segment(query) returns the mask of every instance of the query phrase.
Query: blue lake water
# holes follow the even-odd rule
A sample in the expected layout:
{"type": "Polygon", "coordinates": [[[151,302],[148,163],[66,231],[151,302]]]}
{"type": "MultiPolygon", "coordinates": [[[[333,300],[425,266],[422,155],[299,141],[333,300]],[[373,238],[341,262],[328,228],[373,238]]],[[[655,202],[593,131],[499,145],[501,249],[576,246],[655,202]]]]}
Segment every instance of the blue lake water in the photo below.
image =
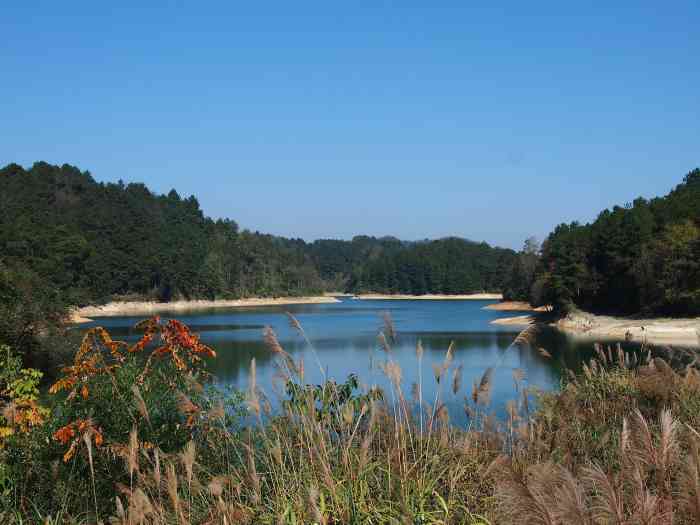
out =
{"type": "MultiPolygon", "coordinates": [[[[519,331],[518,327],[489,324],[491,320],[518,314],[482,309],[493,301],[371,300],[343,299],[340,303],[328,304],[205,310],[178,313],[176,317],[190,326],[219,355],[208,365],[217,383],[245,390],[249,387],[251,359],[256,359],[257,384],[274,402],[283,391],[277,359],[264,344],[262,334],[265,326],[271,326],[285,350],[296,360],[304,361],[305,383],[320,384],[324,375],[342,383],[350,373],[358,374],[362,385],[389,388],[389,382],[380,365],[389,358],[376,337],[383,326],[383,313],[390,312],[397,334],[390,357],[401,366],[403,389],[409,397],[413,383],[418,383],[419,365],[416,355],[416,343],[420,340],[424,350],[422,369],[423,397],[432,401],[438,389],[453,422],[464,423],[467,419],[464,413],[465,397],[470,397],[473,383],[479,381],[487,368],[493,368],[491,398],[488,410],[503,416],[506,402],[518,397],[513,373],[520,369],[524,378],[521,385],[546,390],[558,389],[564,367],[578,368],[582,359],[591,356],[592,344],[576,343],[554,331],[541,332],[531,346],[513,346],[512,342],[519,331]],[[449,376],[438,385],[433,374],[433,365],[442,363],[447,349],[452,341],[454,355],[449,376]],[[322,374],[313,351],[290,323],[285,311],[292,313],[302,325],[324,369],[322,374]],[[456,394],[452,392],[452,370],[461,365],[461,388],[456,394]],[[544,347],[553,357],[545,358],[537,350],[544,347]]],[[[133,340],[139,335],[131,328],[141,317],[101,317],[93,323],[108,328],[115,338],[133,340]]]]}

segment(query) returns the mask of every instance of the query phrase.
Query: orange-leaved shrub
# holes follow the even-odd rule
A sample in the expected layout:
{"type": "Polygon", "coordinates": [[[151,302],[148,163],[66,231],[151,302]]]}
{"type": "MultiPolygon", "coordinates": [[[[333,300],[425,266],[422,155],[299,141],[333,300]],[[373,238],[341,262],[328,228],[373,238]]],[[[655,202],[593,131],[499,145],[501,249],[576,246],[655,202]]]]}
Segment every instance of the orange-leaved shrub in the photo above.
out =
{"type": "Polygon", "coordinates": [[[114,340],[104,328],[92,328],[86,332],[72,363],[62,368],[62,376],[48,389],[53,416],[43,425],[43,419],[5,449],[2,461],[10,485],[7,502],[9,507],[50,515],[60,513],[67,515],[106,513],[115,507],[115,488],[129,486],[131,477],[124,465],[135,462],[129,450],[129,440],[138,435],[139,451],[159,451],[164,454],[179,452],[190,441],[206,434],[210,421],[206,410],[221,400],[221,395],[209,393],[205,386],[209,379],[205,362],[216,354],[183,324],[176,320],[162,321],[156,316],[135,326],[144,333],[135,343],[114,340]]]}

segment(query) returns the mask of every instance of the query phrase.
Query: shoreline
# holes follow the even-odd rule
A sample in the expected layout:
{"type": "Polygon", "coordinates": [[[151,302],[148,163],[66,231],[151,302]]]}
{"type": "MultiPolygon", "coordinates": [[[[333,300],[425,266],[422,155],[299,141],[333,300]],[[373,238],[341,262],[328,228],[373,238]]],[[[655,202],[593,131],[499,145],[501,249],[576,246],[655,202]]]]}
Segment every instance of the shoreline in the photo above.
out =
{"type": "Polygon", "coordinates": [[[689,346],[696,347],[700,346],[700,317],[694,318],[628,318],[598,315],[580,311],[569,314],[551,325],[555,327],[577,339],[588,340],[595,340],[616,339],[636,342],[663,345],[689,346]]]}
{"type": "Polygon", "coordinates": [[[535,323],[537,321],[533,315],[521,315],[510,317],[500,318],[492,320],[489,324],[498,325],[525,326],[529,326],[535,323]]]}
{"type": "Polygon", "coordinates": [[[551,310],[546,306],[534,307],[527,302],[517,301],[505,301],[498,303],[490,304],[483,307],[483,309],[499,311],[507,311],[530,312],[546,312],[551,310]]]}
{"type": "Polygon", "coordinates": [[[354,296],[361,300],[502,300],[502,294],[477,293],[475,294],[457,294],[453,295],[443,294],[430,294],[420,295],[398,294],[358,294],[354,296]]]}
{"type": "Polygon", "coordinates": [[[561,319],[552,322],[535,314],[524,315],[494,319],[489,323],[497,325],[527,326],[537,323],[552,327],[573,338],[581,341],[602,342],[613,340],[646,343],[661,346],[666,345],[675,346],[700,347],[700,318],[628,318],[599,315],[579,311],[572,313],[561,319]]]}
{"type": "Polygon", "coordinates": [[[93,317],[104,317],[130,315],[151,315],[159,313],[219,308],[233,308],[305,304],[324,304],[340,302],[335,297],[327,296],[305,296],[301,297],[250,298],[231,300],[204,300],[176,301],[165,303],[161,303],[149,301],[117,301],[98,306],[88,306],[71,310],[68,323],[76,324],[94,321],[93,317]]]}

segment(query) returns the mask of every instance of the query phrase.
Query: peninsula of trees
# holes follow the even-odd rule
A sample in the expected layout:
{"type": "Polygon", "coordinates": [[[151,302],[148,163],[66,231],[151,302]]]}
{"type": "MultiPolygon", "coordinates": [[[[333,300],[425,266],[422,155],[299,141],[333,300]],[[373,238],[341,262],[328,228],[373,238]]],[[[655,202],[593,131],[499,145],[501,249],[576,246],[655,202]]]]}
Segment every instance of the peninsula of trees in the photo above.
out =
{"type": "Polygon", "coordinates": [[[599,312],[630,314],[634,313],[684,316],[700,314],[700,169],[695,169],[686,175],[681,183],[667,195],[649,200],[638,198],[631,203],[601,212],[595,221],[584,225],[574,222],[557,226],[544,242],[540,252],[528,245],[521,253],[505,287],[507,297],[520,300],[530,300],[534,305],[549,304],[563,312],[573,307],[599,312]]]}

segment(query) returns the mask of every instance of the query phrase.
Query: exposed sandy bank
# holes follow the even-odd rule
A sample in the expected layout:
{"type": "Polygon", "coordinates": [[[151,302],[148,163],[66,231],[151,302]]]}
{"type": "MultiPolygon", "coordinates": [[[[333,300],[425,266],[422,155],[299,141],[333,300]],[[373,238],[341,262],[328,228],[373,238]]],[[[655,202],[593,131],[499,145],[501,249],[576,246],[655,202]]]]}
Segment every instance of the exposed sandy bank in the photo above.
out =
{"type": "Polygon", "coordinates": [[[536,308],[526,302],[516,301],[505,301],[484,306],[483,309],[493,310],[500,311],[523,311],[544,312],[548,311],[548,308],[544,306],[538,307],[536,308]]]}
{"type": "Polygon", "coordinates": [[[90,321],[92,317],[131,315],[151,315],[157,313],[179,312],[200,309],[268,306],[300,304],[311,304],[334,303],[339,302],[335,297],[314,296],[311,297],[250,298],[235,300],[209,300],[175,301],[167,303],[147,302],[114,302],[99,306],[90,306],[77,309],[71,313],[71,322],[85,322],[90,321]]]}
{"type": "Polygon", "coordinates": [[[613,339],[627,340],[662,345],[667,344],[671,345],[700,346],[700,318],[655,318],[651,319],[631,318],[624,318],[608,316],[599,316],[584,312],[575,312],[556,322],[554,326],[575,337],[594,340],[613,339]]]}
{"type": "Polygon", "coordinates": [[[70,324],[77,324],[91,322],[93,321],[93,319],[80,315],[77,310],[74,310],[69,313],[68,318],[66,322],[70,324]]]}
{"type": "Polygon", "coordinates": [[[502,300],[502,294],[476,293],[478,294],[445,295],[439,294],[411,295],[399,294],[358,294],[356,297],[363,300],[502,300]]]}
{"type": "Polygon", "coordinates": [[[509,317],[492,320],[489,324],[502,325],[525,326],[532,325],[535,321],[535,318],[531,315],[523,315],[519,316],[509,317]]]}

